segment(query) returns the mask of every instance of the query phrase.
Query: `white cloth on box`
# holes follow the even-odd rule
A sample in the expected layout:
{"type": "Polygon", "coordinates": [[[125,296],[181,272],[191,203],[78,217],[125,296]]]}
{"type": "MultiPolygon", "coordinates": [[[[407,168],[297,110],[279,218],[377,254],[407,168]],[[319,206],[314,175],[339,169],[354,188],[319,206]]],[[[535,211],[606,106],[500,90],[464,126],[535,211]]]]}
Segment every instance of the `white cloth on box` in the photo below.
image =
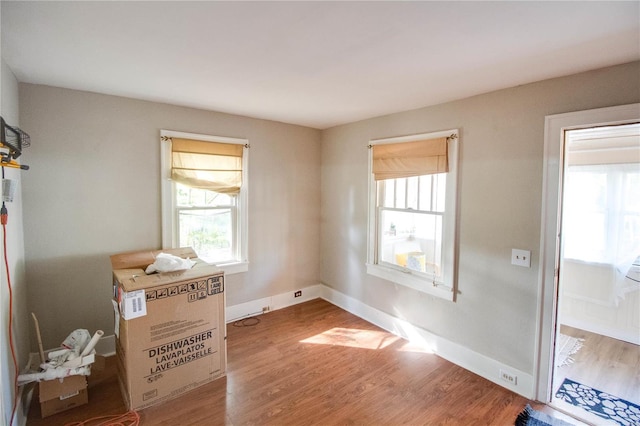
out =
{"type": "Polygon", "coordinates": [[[77,329],[68,335],[68,336],[61,344],[62,348],[68,349],[77,356],[78,356],[90,340],[91,336],[88,330],[84,329],[77,329]]]}
{"type": "Polygon", "coordinates": [[[91,340],[91,336],[88,330],[84,329],[76,329],[62,342],[61,349],[49,352],[47,357],[50,360],[46,363],[40,365],[43,370],[59,367],[71,360],[79,358],[83,350],[91,340]]]}
{"type": "Polygon", "coordinates": [[[192,260],[188,259],[184,259],[177,256],[165,253],[161,253],[157,255],[154,263],[148,266],[145,271],[146,274],[150,274],[156,272],[167,272],[180,270],[191,269],[196,262],[192,260]]]}
{"type": "Polygon", "coordinates": [[[18,385],[21,386],[25,384],[37,381],[37,382],[58,379],[60,379],[74,375],[79,375],[88,376],[91,374],[91,370],[89,366],[82,366],[84,367],[72,368],[65,368],[49,369],[41,372],[20,374],[18,377],[18,385]]]}

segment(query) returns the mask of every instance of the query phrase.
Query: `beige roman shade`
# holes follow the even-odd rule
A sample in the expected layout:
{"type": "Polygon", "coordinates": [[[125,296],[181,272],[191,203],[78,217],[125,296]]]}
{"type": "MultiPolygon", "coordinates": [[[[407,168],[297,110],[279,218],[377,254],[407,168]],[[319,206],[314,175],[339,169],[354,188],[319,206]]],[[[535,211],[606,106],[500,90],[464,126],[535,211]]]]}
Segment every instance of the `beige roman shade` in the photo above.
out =
{"type": "Polygon", "coordinates": [[[172,138],[171,171],[171,178],[175,181],[188,186],[228,194],[238,194],[242,184],[242,159],[244,146],[240,144],[209,142],[177,138],[172,138]]]}
{"type": "Polygon", "coordinates": [[[373,145],[373,171],[375,180],[393,179],[448,172],[448,160],[447,137],[441,138],[399,143],[373,145]]]}

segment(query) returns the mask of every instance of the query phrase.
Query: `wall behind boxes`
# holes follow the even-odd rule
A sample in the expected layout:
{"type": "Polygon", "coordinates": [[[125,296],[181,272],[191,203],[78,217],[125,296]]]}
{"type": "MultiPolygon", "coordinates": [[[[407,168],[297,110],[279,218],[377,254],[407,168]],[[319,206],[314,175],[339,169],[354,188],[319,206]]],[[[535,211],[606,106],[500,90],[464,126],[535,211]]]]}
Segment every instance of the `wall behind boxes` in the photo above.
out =
{"type": "MultiPolygon", "coordinates": [[[[27,288],[25,276],[24,257],[23,228],[22,185],[21,179],[25,172],[9,168],[5,168],[5,177],[17,181],[18,185],[12,203],[6,203],[8,212],[7,233],[7,254],[12,287],[14,320],[13,318],[14,342],[19,369],[24,368],[28,360],[29,348],[29,315],[27,309],[27,288]]],[[[1,305],[0,334],[1,338],[0,343],[0,378],[2,399],[0,406],[0,424],[8,424],[10,419],[14,395],[13,385],[14,369],[9,343],[8,324],[9,293],[7,285],[6,270],[4,262],[4,247],[0,243],[0,259],[2,259],[0,270],[0,299],[1,305]]],[[[18,81],[3,59],[1,63],[0,106],[0,114],[9,125],[20,127],[18,93],[18,81]]],[[[23,416],[19,409],[16,418],[18,424],[22,424],[23,416]]]]}
{"type": "Polygon", "coordinates": [[[161,248],[160,181],[160,129],[249,139],[250,267],[248,273],[227,276],[226,294],[229,306],[319,283],[320,132],[309,128],[227,114],[32,84],[20,84],[21,120],[31,137],[33,145],[24,156],[31,169],[24,179],[25,256],[29,306],[39,317],[45,347],[54,347],[74,328],[103,329],[107,335],[113,334],[113,313],[111,305],[111,254],[144,249],[161,248]]]}

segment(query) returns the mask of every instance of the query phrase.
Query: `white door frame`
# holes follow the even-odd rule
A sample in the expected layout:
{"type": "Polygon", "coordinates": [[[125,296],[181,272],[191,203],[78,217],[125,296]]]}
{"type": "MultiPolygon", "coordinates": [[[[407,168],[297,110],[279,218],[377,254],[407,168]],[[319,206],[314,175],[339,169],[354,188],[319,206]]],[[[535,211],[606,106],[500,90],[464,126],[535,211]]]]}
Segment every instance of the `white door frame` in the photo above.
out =
{"type": "Polygon", "coordinates": [[[563,168],[564,132],[568,130],[593,127],[610,124],[623,124],[640,120],[640,103],[583,111],[546,116],[545,123],[542,212],[541,225],[540,260],[538,295],[539,305],[537,323],[537,337],[536,348],[538,356],[534,368],[537,377],[536,400],[546,403],[551,401],[554,347],[556,332],[557,302],[557,282],[558,274],[561,202],[562,197],[561,188],[563,168]]]}

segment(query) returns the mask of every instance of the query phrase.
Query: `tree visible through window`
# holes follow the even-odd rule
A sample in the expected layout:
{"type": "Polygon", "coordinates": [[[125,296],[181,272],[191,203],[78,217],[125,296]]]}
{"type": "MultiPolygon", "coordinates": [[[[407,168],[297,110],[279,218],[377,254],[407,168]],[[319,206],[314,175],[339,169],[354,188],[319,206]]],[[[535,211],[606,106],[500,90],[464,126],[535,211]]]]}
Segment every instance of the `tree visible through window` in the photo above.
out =
{"type": "Polygon", "coordinates": [[[185,186],[180,184],[176,184],[176,213],[178,217],[178,245],[182,247],[190,246],[198,253],[199,257],[210,262],[221,263],[228,263],[236,260],[237,246],[233,232],[237,222],[237,212],[236,203],[237,199],[236,195],[219,194],[212,191],[185,186]]]}
{"type": "Polygon", "coordinates": [[[162,132],[163,247],[192,247],[201,259],[222,267],[226,273],[243,272],[247,270],[247,242],[248,238],[247,201],[247,182],[248,144],[246,140],[166,131],[162,132]]]}

